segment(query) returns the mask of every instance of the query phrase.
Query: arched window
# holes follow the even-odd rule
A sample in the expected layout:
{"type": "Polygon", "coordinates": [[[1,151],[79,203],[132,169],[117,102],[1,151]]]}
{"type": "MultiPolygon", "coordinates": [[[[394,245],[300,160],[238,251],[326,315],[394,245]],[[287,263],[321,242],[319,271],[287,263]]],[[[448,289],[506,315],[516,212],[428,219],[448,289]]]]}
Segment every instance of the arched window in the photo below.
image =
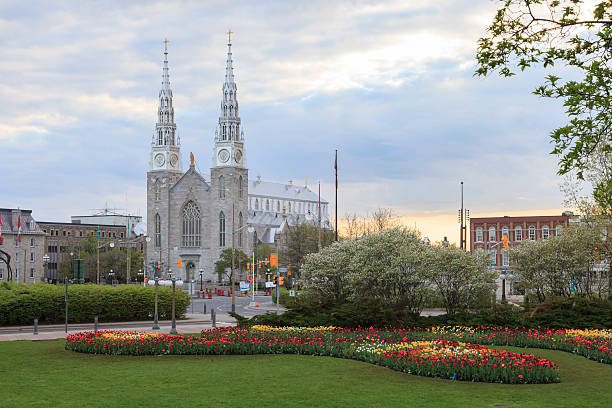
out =
{"type": "Polygon", "coordinates": [[[523,238],[522,235],[522,229],[520,226],[516,226],[518,227],[515,227],[515,241],[520,242],[521,242],[523,238]]]}
{"type": "Polygon", "coordinates": [[[224,178],[221,174],[221,176],[219,176],[219,198],[224,199],[225,197],[225,187],[224,178]]]}
{"type": "Polygon", "coordinates": [[[529,236],[529,240],[534,241],[535,241],[536,237],[536,233],[535,228],[534,226],[529,226],[528,231],[529,236]]]}
{"type": "Polygon", "coordinates": [[[556,228],[556,236],[560,236],[562,232],[562,227],[561,225],[557,225],[556,228]]]}
{"type": "Polygon", "coordinates": [[[270,210],[270,203],[268,198],[266,201],[266,207],[265,205],[266,211],[268,211],[270,210]]]}
{"type": "Polygon", "coordinates": [[[242,231],[243,224],[243,216],[241,212],[240,211],[238,219],[239,227],[238,225],[239,230],[238,239],[238,247],[241,248],[242,246],[243,229],[242,231]]]}
{"type": "Polygon", "coordinates": [[[255,201],[255,210],[259,210],[259,202],[257,198],[255,201]]]}
{"type": "Polygon", "coordinates": [[[478,242],[483,242],[483,231],[482,227],[477,227],[476,230],[476,237],[475,241],[478,242]]]}
{"type": "Polygon", "coordinates": [[[224,248],[225,244],[225,217],[223,212],[220,212],[219,217],[219,246],[224,248]]]}
{"type": "Polygon", "coordinates": [[[163,144],[163,139],[162,132],[160,129],[158,132],[158,143],[156,144],[161,145],[163,144]]]}
{"type": "Polygon", "coordinates": [[[238,185],[239,194],[239,198],[243,198],[243,177],[241,176],[240,175],[238,181],[239,187],[238,185]]]}
{"type": "Polygon", "coordinates": [[[160,246],[161,248],[161,219],[159,214],[156,214],[155,217],[155,247],[159,248],[160,246]]]}
{"type": "Polygon", "coordinates": [[[502,227],[502,239],[505,236],[509,241],[509,231],[507,226],[503,226],[505,227],[502,227]]]}
{"type": "Polygon", "coordinates": [[[201,223],[199,207],[192,201],[190,201],[183,207],[182,218],[183,222],[182,231],[182,247],[200,247],[200,227],[201,223]]]}
{"type": "Polygon", "coordinates": [[[161,186],[159,180],[156,180],[154,184],[154,196],[156,201],[160,201],[161,199],[161,186]]]}
{"type": "Polygon", "coordinates": [[[289,202],[288,205],[288,212],[291,213],[292,209],[291,202],[289,202]]]}
{"type": "Polygon", "coordinates": [[[549,227],[545,225],[545,226],[542,227],[542,239],[548,239],[550,234],[549,229],[549,227]]]}
{"type": "Polygon", "coordinates": [[[495,227],[490,227],[489,230],[489,242],[495,242],[496,240],[496,234],[495,227]]]}

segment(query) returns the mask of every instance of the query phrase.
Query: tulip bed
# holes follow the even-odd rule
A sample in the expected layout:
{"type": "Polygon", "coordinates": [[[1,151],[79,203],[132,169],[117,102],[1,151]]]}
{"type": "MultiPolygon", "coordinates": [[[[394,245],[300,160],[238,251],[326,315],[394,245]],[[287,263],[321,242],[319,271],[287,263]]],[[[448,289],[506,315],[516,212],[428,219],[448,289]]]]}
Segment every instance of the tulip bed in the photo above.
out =
{"type": "MultiPolygon", "coordinates": [[[[530,331],[495,328],[435,328],[430,330],[412,329],[370,329],[350,330],[331,327],[317,328],[275,328],[263,326],[212,329],[193,336],[114,331],[86,332],[68,336],[65,343],[65,349],[73,351],[100,354],[129,355],[160,355],[289,354],[315,355],[354,359],[417,375],[457,380],[521,384],[559,382],[558,366],[550,361],[529,355],[488,348],[483,344],[504,345],[518,345],[576,351],[554,346],[572,344],[575,348],[603,353],[603,348],[592,349],[598,338],[603,344],[610,341],[607,332],[594,333],[530,331]],[[513,335],[516,341],[510,340],[513,335]]],[[[581,354],[591,358],[586,351],[581,354]]]]}

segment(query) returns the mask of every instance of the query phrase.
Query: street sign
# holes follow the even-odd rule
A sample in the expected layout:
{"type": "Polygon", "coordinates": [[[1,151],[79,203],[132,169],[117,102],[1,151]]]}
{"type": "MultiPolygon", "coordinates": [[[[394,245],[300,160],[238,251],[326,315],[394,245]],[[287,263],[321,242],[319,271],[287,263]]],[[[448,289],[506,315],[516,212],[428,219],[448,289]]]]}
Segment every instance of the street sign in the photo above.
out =
{"type": "Polygon", "coordinates": [[[250,282],[248,281],[240,281],[240,291],[248,291],[250,286],[250,282]]]}
{"type": "Polygon", "coordinates": [[[275,286],[274,282],[266,282],[265,285],[266,288],[274,288],[275,286]]]}
{"type": "Polygon", "coordinates": [[[285,267],[279,267],[278,270],[281,273],[285,273],[289,270],[285,267]]]}
{"type": "Polygon", "coordinates": [[[295,297],[295,290],[290,290],[289,292],[289,296],[291,297],[295,297]]]}

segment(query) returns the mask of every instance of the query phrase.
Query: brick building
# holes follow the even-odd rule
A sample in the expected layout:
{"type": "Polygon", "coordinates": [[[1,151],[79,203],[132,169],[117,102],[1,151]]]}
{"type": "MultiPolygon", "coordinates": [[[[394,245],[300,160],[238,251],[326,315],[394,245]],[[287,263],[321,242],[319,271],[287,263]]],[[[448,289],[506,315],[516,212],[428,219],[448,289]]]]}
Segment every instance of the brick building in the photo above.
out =
{"type": "MultiPolygon", "coordinates": [[[[511,270],[507,252],[502,246],[502,239],[506,235],[510,247],[522,245],[524,241],[536,241],[561,234],[562,230],[574,222],[578,222],[578,217],[569,212],[565,212],[561,215],[541,216],[529,216],[509,217],[511,216],[470,218],[470,251],[473,255],[477,251],[487,251],[491,260],[490,268],[494,270],[511,270]]],[[[512,280],[507,285],[507,292],[510,296],[514,293],[512,280]]],[[[497,297],[501,299],[501,280],[498,279],[497,297]]]]}

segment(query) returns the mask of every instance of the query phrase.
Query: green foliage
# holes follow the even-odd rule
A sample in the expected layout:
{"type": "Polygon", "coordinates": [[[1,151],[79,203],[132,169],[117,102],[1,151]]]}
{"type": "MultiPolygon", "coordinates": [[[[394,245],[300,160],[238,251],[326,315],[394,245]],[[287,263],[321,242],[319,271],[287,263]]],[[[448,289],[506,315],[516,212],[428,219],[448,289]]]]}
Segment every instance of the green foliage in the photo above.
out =
{"type": "MultiPolygon", "coordinates": [[[[319,232],[318,227],[307,223],[302,223],[295,226],[287,226],[284,237],[286,249],[286,259],[282,259],[282,263],[290,264],[293,272],[298,276],[305,256],[309,254],[318,252],[319,232]]],[[[334,240],[334,231],[329,231],[321,230],[321,247],[328,247],[334,240]]]]}
{"type": "MultiPolygon", "coordinates": [[[[564,80],[553,74],[547,75],[543,84],[533,92],[540,97],[563,99],[569,122],[551,133],[554,148],[551,153],[559,156],[559,174],[565,174],[575,169],[579,179],[583,179],[583,173],[592,159],[592,153],[598,150],[609,155],[612,151],[612,116],[610,95],[612,83],[612,71],[608,63],[612,56],[612,1],[600,1],[588,14],[579,0],[499,0],[502,4],[488,29],[488,35],[478,40],[476,75],[486,75],[492,71],[498,71],[503,76],[513,76],[515,71],[537,66],[552,69],[555,65],[569,67],[568,71],[579,80],[564,80]]],[[[604,177],[594,184],[594,197],[607,214],[612,214],[612,177],[604,177]]]]}
{"type": "Polygon", "coordinates": [[[395,228],[356,239],[350,239],[335,243],[319,252],[306,256],[299,285],[303,289],[300,297],[326,303],[342,304],[365,298],[379,299],[382,304],[391,307],[407,308],[414,313],[419,312],[432,289],[436,291],[449,313],[465,308],[476,299],[488,294],[492,290],[493,280],[487,270],[485,260],[481,257],[473,257],[456,247],[439,245],[428,246],[422,243],[417,233],[408,229],[395,228]]]}
{"type": "Polygon", "coordinates": [[[612,302],[605,300],[588,300],[584,298],[575,297],[570,299],[550,299],[536,308],[527,320],[534,326],[538,326],[554,328],[568,328],[568,327],[580,329],[584,328],[609,329],[612,325],[612,302]]]}
{"type": "MultiPolygon", "coordinates": [[[[215,262],[215,272],[220,276],[225,275],[229,282],[232,278],[231,274],[232,260],[232,248],[226,248],[221,253],[218,261],[215,262]]],[[[252,260],[240,249],[234,249],[233,253],[234,255],[234,265],[237,277],[236,280],[243,275],[243,273],[246,269],[246,264],[252,260]]]]}
{"type": "MultiPolygon", "coordinates": [[[[70,323],[92,322],[96,315],[103,322],[151,320],[154,312],[154,286],[144,287],[136,285],[121,285],[117,287],[84,284],[86,285],[68,285],[69,310],[68,317],[70,323]]],[[[41,324],[64,323],[64,303],[65,287],[61,285],[50,285],[43,283],[32,285],[23,285],[5,282],[0,285],[0,326],[31,325],[36,317],[41,324]]],[[[171,288],[159,286],[159,292],[158,315],[160,319],[171,319],[171,288]]],[[[189,296],[181,290],[177,290],[175,302],[176,306],[176,314],[179,318],[185,313],[190,302],[189,296]]]]}
{"type": "Polygon", "coordinates": [[[596,252],[604,249],[600,228],[583,224],[566,227],[560,236],[554,236],[544,240],[526,242],[521,246],[510,249],[511,262],[516,278],[516,287],[534,295],[540,303],[550,296],[570,297],[574,293],[591,297],[601,297],[609,291],[609,277],[603,274],[594,272],[592,266],[595,260],[596,252]],[[574,284],[572,291],[572,280],[574,284]]]}

